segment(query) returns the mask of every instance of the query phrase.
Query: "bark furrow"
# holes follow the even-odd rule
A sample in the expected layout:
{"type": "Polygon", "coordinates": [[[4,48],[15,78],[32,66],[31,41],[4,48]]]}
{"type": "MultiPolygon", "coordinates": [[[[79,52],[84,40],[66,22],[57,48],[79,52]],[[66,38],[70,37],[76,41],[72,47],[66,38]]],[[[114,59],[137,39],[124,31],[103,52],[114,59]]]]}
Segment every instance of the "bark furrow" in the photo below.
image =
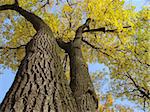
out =
{"type": "Polygon", "coordinates": [[[77,112],[76,108],[77,108],[74,98],[72,96],[71,91],[69,87],[69,85],[67,85],[67,81],[64,74],[60,59],[57,52],[58,51],[58,47],[56,42],[53,36],[49,30],[43,28],[43,29],[39,30],[32,40],[27,44],[25,57],[21,63],[15,79],[13,84],[11,88],[8,92],[0,107],[0,110],[3,112],[56,112],[77,112]]]}

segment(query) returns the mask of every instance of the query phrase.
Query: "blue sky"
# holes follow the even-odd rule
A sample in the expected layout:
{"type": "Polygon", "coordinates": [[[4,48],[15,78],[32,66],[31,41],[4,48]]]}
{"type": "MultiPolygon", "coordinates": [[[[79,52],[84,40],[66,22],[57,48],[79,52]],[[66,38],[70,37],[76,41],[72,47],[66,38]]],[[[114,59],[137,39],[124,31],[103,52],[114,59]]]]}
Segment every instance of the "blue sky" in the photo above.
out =
{"type": "MultiPolygon", "coordinates": [[[[2,101],[6,93],[9,89],[14,79],[16,73],[12,71],[8,68],[7,68],[3,70],[1,74],[0,72],[0,102],[2,101]]],[[[143,5],[148,5],[148,1],[150,0],[126,0],[127,3],[131,3],[132,1],[133,5],[135,5],[137,7],[136,10],[140,10],[141,9],[143,5]]],[[[105,67],[103,64],[95,63],[91,64],[89,64],[89,72],[102,71],[105,67]]],[[[117,102],[120,103],[121,103],[119,99],[117,102]]],[[[138,111],[136,112],[143,112],[140,110],[138,111]]],[[[125,101],[125,103],[130,103],[126,101],[125,101]]]]}
{"type": "Polygon", "coordinates": [[[1,75],[0,73],[0,103],[2,101],[6,93],[9,89],[13,81],[15,76],[15,72],[13,72],[9,69],[5,69],[4,72],[3,70],[1,75]]]}
{"type": "Polygon", "coordinates": [[[126,3],[132,3],[135,7],[136,5],[136,10],[140,10],[143,6],[148,5],[148,1],[150,4],[150,0],[126,0],[126,3]]]}

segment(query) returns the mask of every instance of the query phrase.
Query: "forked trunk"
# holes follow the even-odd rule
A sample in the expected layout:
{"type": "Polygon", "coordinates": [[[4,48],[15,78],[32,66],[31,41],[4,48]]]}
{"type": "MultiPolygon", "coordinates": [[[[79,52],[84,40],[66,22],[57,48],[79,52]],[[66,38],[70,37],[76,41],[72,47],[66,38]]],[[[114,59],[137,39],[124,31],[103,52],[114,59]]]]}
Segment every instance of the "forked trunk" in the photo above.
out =
{"type": "Polygon", "coordinates": [[[82,34],[85,28],[88,27],[91,20],[89,17],[86,21],[86,23],[81,26],[77,29],[76,34],[74,40],[67,43],[66,43],[60,39],[57,40],[59,46],[65,50],[69,55],[70,63],[70,87],[72,91],[74,98],[75,98],[78,109],[79,112],[96,112],[96,111],[98,107],[98,100],[95,92],[94,87],[93,85],[89,74],[87,65],[83,58],[81,47],[82,41],[82,34]]]}
{"type": "Polygon", "coordinates": [[[74,98],[72,96],[71,91],[68,84],[64,74],[63,69],[60,62],[61,62],[57,52],[58,48],[57,44],[51,32],[45,28],[41,28],[37,33],[26,46],[26,54],[20,66],[12,86],[6,95],[0,107],[0,112],[79,112],[75,109],[77,108],[74,98]]]}

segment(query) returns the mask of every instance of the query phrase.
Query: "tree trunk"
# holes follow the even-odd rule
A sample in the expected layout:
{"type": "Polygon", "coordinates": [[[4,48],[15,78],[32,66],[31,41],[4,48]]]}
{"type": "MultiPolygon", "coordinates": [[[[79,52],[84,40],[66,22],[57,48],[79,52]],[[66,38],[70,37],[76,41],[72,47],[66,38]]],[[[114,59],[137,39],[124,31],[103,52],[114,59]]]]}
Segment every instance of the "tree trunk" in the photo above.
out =
{"type": "Polygon", "coordinates": [[[83,60],[81,49],[81,44],[82,32],[89,24],[92,19],[88,19],[85,24],[78,28],[74,41],[69,44],[69,50],[67,51],[69,55],[70,59],[71,77],[70,88],[66,81],[62,67],[60,59],[57,52],[58,48],[57,44],[49,27],[45,24],[43,20],[37,16],[25,10],[18,6],[18,0],[15,0],[15,3],[11,5],[6,5],[0,6],[0,10],[14,10],[18,12],[23,16],[29,21],[30,21],[33,26],[37,32],[37,33],[26,46],[26,55],[22,61],[14,81],[12,86],[6,95],[0,107],[0,111],[5,112],[95,112],[97,107],[97,101],[95,91],[89,75],[86,63],[83,60]]]}
{"type": "Polygon", "coordinates": [[[96,112],[96,110],[98,106],[98,102],[94,88],[94,87],[91,80],[88,70],[88,66],[87,65],[84,61],[82,54],[81,47],[80,48],[81,44],[80,45],[74,41],[74,42],[71,43],[69,48],[70,48],[69,52],[68,52],[70,60],[70,73],[71,77],[70,84],[71,89],[76,101],[79,111],[80,112],[96,112]]]}
{"type": "Polygon", "coordinates": [[[45,28],[41,28],[37,33],[26,46],[26,54],[23,60],[22,61],[12,86],[6,95],[0,107],[0,112],[78,112],[76,104],[74,99],[72,96],[72,94],[64,74],[60,59],[57,52],[58,48],[57,44],[51,32],[45,28]]]}
{"type": "Polygon", "coordinates": [[[76,102],[79,112],[96,112],[96,111],[98,107],[98,99],[97,99],[93,84],[92,83],[91,79],[89,74],[87,65],[83,58],[81,49],[82,39],[82,34],[83,32],[86,27],[89,27],[89,24],[91,20],[90,18],[88,19],[87,19],[86,23],[81,26],[77,29],[75,37],[73,41],[66,43],[64,42],[60,39],[57,40],[59,46],[65,50],[69,55],[70,61],[70,86],[74,97],[76,101],[76,102]]]}

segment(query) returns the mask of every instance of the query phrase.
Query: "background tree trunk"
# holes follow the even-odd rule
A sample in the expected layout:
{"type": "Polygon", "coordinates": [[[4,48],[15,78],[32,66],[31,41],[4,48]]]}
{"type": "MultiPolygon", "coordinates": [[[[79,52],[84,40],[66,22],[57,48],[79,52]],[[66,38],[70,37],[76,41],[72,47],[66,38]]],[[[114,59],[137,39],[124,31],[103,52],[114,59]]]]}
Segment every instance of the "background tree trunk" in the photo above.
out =
{"type": "Polygon", "coordinates": [[[26,54],[23,60],[22,61],[14,81],[13,84],[8,92],[5,97],[0,107],[0,111],[3,112],[78,112],[76,108],[77,108],[74,98],[73,99],[72,94],[64,74],[60,59],[57,52],[58,48],[57,44],[51,32],[45,28],[41,28],[37,33],[26,46],[26,54]]]}

